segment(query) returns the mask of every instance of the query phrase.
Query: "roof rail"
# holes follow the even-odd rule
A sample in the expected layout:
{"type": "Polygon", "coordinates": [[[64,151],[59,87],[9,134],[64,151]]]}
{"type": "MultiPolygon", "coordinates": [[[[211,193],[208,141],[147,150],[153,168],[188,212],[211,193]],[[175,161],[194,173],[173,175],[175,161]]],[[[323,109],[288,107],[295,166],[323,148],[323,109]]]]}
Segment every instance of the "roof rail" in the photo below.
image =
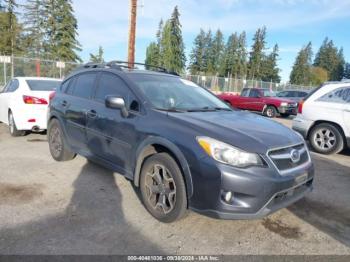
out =
{"type": "Polygon", "coordinates": [[[118,66],[122,68],[136,69],[135,65],[141,65],[148,69],[148,68],[152,68],[157,69],[152,71],[155,71],[178,76],[180,75],[175,72],[171,71],[170,71],[163,67],[147,64],[143,63],[139,63],[137,62],[131,63],[132,67],[131,65],[130,67],[130,63],[126,61],[115,60],[107,63],[107,65],[111,65],[118,66]]]}
{"type": "Polygon", "coordinates": [[[132,66],[130,66],[130,63],[126,61],[112,60],[114,61],[99,63],[89,62],[77,68],[76,70],[80,70],[92,68],[111,68],[116,69],[120,71],[124,68],[131,69],[138,69],[134,66],[137,65],[141,65],[148,69],[149,68],[153,68],[157,70],[154,70],[155,71],[178,76],[180,75],[175,72],[170,71],[165,68],[157,66],[142,63],[138,63],[136,62],[132,63],[132,66]]]}

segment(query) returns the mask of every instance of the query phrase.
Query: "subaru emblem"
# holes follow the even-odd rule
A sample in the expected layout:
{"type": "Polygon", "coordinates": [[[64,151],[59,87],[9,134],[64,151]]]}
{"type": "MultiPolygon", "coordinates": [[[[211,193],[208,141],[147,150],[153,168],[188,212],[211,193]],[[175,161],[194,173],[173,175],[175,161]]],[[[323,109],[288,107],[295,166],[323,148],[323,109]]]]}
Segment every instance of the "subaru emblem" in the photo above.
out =
{"type": "Polygon", "coordinates": [[[300,161],[300,154],[298,150],[294,149],[292,151],[291,149],[290,155],[291,161],[294,163],[296,163],[300,161]]]}

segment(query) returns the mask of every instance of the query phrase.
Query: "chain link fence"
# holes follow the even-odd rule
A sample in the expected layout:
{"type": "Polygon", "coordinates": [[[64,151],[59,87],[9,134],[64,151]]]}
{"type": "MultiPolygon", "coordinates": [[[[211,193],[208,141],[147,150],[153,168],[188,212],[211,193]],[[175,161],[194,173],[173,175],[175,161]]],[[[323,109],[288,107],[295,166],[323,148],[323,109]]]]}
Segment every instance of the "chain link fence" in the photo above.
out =
{"type": "Polygon", "coordinates": [[[64,78],[67,74],[80,65],[81,64],[70,62],[66,62],[47,60],[19,57],[15,57],[4,62],[0,62],[0,87],[5,85],[12,77],[22,77],[20,76],[33,77],[39,76],[41,77],[64,78]]]}
{"type": "Polygon", "coordinates": [[[194,82],[203,87],[210,89],[211,91],[219,93],[224,92],[240,93],[243,88],[265,88],[270,89],[274,91],[279,91],[291,89],[296,90],[310,90],[316,87],[312,86],[306,86],[294,85],[287,83],[282,83],[266,82],[258,80],[251,80],[231,78],[220,77],[214,76],[190,75],[184,75],[185,78],[194,82]]]}

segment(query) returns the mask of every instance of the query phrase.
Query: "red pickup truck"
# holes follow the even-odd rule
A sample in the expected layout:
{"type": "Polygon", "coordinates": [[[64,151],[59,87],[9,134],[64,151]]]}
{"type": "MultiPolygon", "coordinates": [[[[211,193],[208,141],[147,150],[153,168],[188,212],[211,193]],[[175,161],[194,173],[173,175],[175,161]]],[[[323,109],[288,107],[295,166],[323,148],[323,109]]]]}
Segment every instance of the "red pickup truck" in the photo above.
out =
{"type": "Polygon", "coordinates": [[[241,95],[236,95],[228,93],[223,93],[217,96],[226,102],[231,104],[233,107],[245,110],[260,112],[266,116],[271,118],[275,117],[279,113],[283,117],[287,117],[291,115],[296,115],[298,103],[294,101],[286,99],[275,97],[274,93],[268,89],[254,88],[244,88],[241,93],[241,95]]]}

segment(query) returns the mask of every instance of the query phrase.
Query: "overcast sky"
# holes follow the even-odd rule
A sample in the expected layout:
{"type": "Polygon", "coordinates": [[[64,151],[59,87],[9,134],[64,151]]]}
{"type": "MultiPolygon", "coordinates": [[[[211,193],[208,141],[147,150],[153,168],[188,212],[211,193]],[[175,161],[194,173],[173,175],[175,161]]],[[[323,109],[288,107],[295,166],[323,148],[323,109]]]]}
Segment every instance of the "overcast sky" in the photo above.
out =
{"type": "MultiPolygon", "coordinates": [[[[214,31],[219,27],[223,32],[226,40],[229,34],[236,31],[246,31],[249,45],[256,29],[264,25],[267,27],[267,47],[271,48],[276,42],[280,46],[280,57],[279,64],[283,81],[287,81],[296,55],[299,49],[309,41],[312,41],[315,54],[326,35],[333,40],[337,46],[343,46],[346,60],[350,62],[350,0],[216,0],[138,0],[139,5],[138,10],[136,46],[136,60],[143,62],[145,57],[145,50],[150,41],[154,40],[158,24],[161,17],[165,20],[169,18],[174,7],[178,5],[181,16],[180,20],[182,24],[183,35],[187,54],[191,51],[193,40],[201,28],[206,29],[210,28],[214,31]]],[[[87,62],[90,53],[96,53],[99,45],[105,49],[105,60],[126,59],[127,55],[128,22],[129,18],[129,0],[73,0],[73,5],[78,21],[79,40],[83,47],[81,57],[87,62]]]]}

